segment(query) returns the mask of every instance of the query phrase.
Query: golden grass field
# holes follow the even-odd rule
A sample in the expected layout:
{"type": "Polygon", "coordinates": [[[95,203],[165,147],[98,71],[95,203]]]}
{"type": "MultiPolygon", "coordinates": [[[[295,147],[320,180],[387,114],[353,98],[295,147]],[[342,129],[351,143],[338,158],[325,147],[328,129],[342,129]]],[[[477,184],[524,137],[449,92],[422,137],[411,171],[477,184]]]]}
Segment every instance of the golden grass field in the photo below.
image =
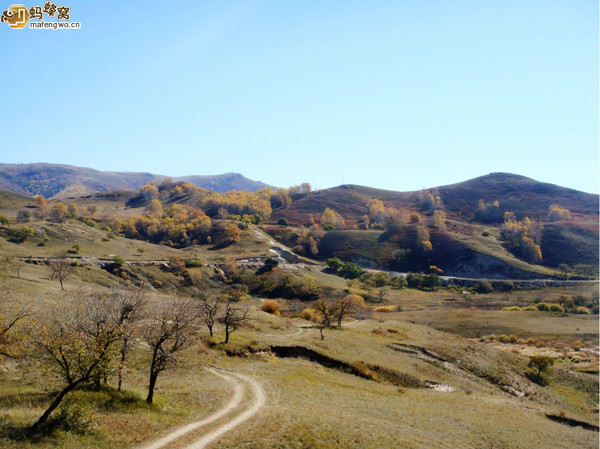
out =
{"type": "MultiPolygon", "coordinates": [[[[266,403],[256,415],[211,443],[213,448],[598,448],[598,432],[550,420],[546,413],[592,424],[598,424],[598,315],[500,311],[501,307],[554,301],[561,295],[595,295],[598,283],[556,288],[475,295],[444,289],[432,292],[386,289],[385,303],[367,303],[372,315],[365,319],[346,318],[342,329],[324,329],[324,341],[313,324],[295,315],[309,304],[280,298],[282,317],[259,311],[262,298],[247,296],[241,302],[252,310],[251,323],[232,334],[230,344],[222,345],[223,331],[219,324],[212,340],[202,327],[193,344],[180,354],[178,367],[160,374],[153,407],[144,402],[147,383],[147,350],[138,342],[125,376],[124,393],[114,391],[115,376],[109,376],[109,386],[97,391],[82,389],[71,394],[74,400],[91,405],[96,426],[85,434],[57,429],[44,436],[27,437],[26,429],[38,418],[61,383],[54,370],[27,345],[27,336],[16,336],[24,345],[18,358],[4,358],[0,363],[0,447],[13,449],[38,448],[132,448],[165,435],[177,427],[206,417],[229,401],[233,393],[231,385],[206,370],[207,363],[256,379],[266,392],[266,403]],[[272,346],[300,346],[360,371],[363,377],[302,358],[277,357],[268,350],[272,346]],[[524,376],[531,354],[552,353],[557,359],[546,388],[535,384],[524,376]],[[520,341],[509,344],[480,337],[514,334],[520,341]],[[393,311],[374,312],[374,308],[388,305],[393,311]]],[[[33,222],[38,235],[18,245],[0,238],[0,255],[48,258],[79,243],[82,249],[76,257],[111,258],[117,255],[128,261],[167,261],[171,255],[210,262],[269,254],[269,243],[248,229],[239,243],[214,251],[205,246],[182,250],[116,237],[103,241],[107,233],[79,224],[55,225],[43,222],[33,222]],[[37,246],[43,231],[52,239],[44,246],[37,246]]],[[[42,318],[65,303],[57,280],[50,280],[45,265],[24,264],[19,275],[5,274],[16,293],[35,305],[36,316],[42,318]]],[[[93,264],[82,264],[65,283],[67,295],[79,289],[104,289],[123,280],[93,264]]],[[[153,276],[166,286],[151,293],[152,303],[160,303],[167,296],[188,291],[179,287],[182,279],[155,266],[130,266],[130,272],[153,276]]],[[[321,264],[285,268],[314,278],[321,286],[366,295],[360,284],[323,272],[321,264]]],[[[165,447],[180,448],[227,421],[227,416],[165,447]]],[[[216,284],[211,267],[193,269],[207,290],[216,284]]],[[[253,401],[245,390],[243,404],[253,401]]]]}

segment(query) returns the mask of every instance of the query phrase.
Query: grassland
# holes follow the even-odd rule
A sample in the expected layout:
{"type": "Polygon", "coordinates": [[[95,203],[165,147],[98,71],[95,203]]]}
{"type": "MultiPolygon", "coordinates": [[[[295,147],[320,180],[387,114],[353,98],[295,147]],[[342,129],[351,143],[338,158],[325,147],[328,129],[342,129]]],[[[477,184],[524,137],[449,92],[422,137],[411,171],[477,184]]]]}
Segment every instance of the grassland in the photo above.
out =
{"type": "MultiPolygon", "coordinates": [[[[27,430],[46,407],[63,382],[28,340],[26,319],[9,342],[18,348],[18,357],[0,359],[0,446],[12,449],[81,448],[91,449],[132,448],[160,437],[185,424],[204,418],[232,399],[232,386],[205,369],[207,363],[249,376],[262,384],[268,398],[258,414],[212,443],[215,448],[545,448],[598,448],[598,432],[548,419],[548,415],[590,424],[598,424],[598,316],[544,312],[502,311],[503,307],[559,301],[559,296],[597,298],[597,283],[581,283],[552,288],[478,294],[455,287],[431,291],[385,288],[384,302],[367,302],[367,310],[345,320],[341,329],[324,329],[324,340],[313,323],[299,318],[299,312],[312,304],[295,299],[280,299],[281,317],[260,311],[261,298],[220,277],[214,267],[229,258],[237,259],[254,274],[257,257],[273,256],[273,241],[251,227],[243,231],[239,242],[226,246],[201,245],[178,249],[123,238],[69,219],[60,225],[38,220],[28,223],[36,233],[21,243],[11,242],[11,230],[19,229],[22,224],[0,230],[0,256],[42,259],[80,246],[72,258],[81,261],[61,292],[58,281],[50,279],[46,265],[25,263],[19,273],[1,273],[17,295],[35,305],[35,318],[42,321],[65,304],[65,297],[81,289],[99,291],[145,279],[151,285],[152,307],[175,295],[243,293],[240,305],[251,309],[251,321],[232,334],[230,343],[225,344],[222,324],[218,324],[213,339],[202,326],[173,369],[165,371],[159,378],[155,404],[149,407],[143,400],[148,383],[148,347],[138,340],[125,375],[124,392],[116,392],[114,371],[108,377],[108,386],[83,388],[71,394],[71,400],[90,407],[93,425],[84,432],[63,429],[58,421],[44,434],[30,435],[27,430]],[[531,355],[550,355],[555,361],[546,388],[531,381],[526,372],[531,355]],[[201,267],[190,268],[188,280],[165,264],[171,256],[202,261],[201,267]],[[112,259],[115,255],[125,259],[126,277],[102,268],[95,259],[112,259]],[[289,348],[289,356],[276,356],[274,346],[289,348]]],[[[320,263],[281,263],[282,272],[313,277],[323,294],[333,298],[350,292],[375,299],[379,290],[370,293],[359,280],[350,281],[328,273],[320,263]]],[[[228,421],[227,416],[167,446],[179,448],[228,421]]],[[[488,227],[474,225],[472,238],[463,244],[491,247],[495,254],[505,249],[488,244],[483,233],[488,227]]],[[[6,197],[7,216],[24,206],[22,197],[6,197]]],[[[357,237],[377,243],[382,233],[368,230],[357,237]]],[[[364,257],[371,257],[368,246],[360,243],[354,249],[364,257]]],[[[133,211],[114,207],[113,212],[123,216],[133,211]]],[[[252,400],[245,392],[244,404],[252,400]]]]}

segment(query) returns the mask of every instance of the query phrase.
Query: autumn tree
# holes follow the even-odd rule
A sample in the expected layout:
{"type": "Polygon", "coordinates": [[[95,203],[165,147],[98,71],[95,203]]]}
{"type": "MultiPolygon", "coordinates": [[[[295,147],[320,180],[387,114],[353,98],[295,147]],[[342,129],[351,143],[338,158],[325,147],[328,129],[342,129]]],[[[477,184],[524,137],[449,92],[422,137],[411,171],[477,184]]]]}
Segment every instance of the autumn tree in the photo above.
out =
{"type": "Polygon", "coordinates": [[[67,207],[67,211],[73,216],[79,216],[79,210],[78,206],[74,203],[70,203],[67,207]]]}
{"type": "Polygon", "coordinates": [[[321,221],[324,226],[332,226],[337,229],[342,229],[346,226],[344,220],[340,214],[329,208],[326,208],[323,213],[321,221]]]}
{"type": "Polygon", "coordinates": [[[337,326],[341,327],[343,318],[347,315],[355,312],[366,307],[364,300],[361,296],[354,294],[348,294],[348,295],[341,297],[336,300],[333,308],[335,311],[337,322],[337,326]]]}
{"type": "Polygon", "coordinates": [[[325,327],[332,327],[332,322],[337,314],[337,304],[333,303],[325,298],[321,298],[313,303],[313,309],[321,316],[321,321],[325,327]]]}
{"type": "Polygon", "coordinates": [[[51,207],[49,215],[51,219],[52,220],[56,222],[62,222],[64,219],[65,214],[67,210],[67,207],[61,202],[57,202],[51,207]]]}
{"type": "Polygon", "coordinates": [[[176,297],[169,300],[162,301],[160,305],[156,306],[153,313],[149,316],[147,322],[142,326],[141,333],[143,339],[148,346],[150,354],[149,382],[148,393],[146,400],[147,404],[152,404],[155,387],[159,374],[175,364],[177,354],[190,343],[194,334],[196,316],[194,304],[191,300],[176,297]]]}
{"type": "Polygon", "coordinates": [[[225,235],[227,240],[231,242],[239,242],[241,236],[241,232],[238,226],[234,224],[230,224],[226,226],[225,235]]]}
{"type": "Polygon", "coordinates": [[[118,341],[121,337],[121,328],[110,316],[115,312],[110,299],[107,295],[79,292],[76,297],[66,297],[54,311],[50,320],[37,323],[31,327],[30,334],[33,341],[41,348],[63,380],[65,385],[59,392],[45,411],[32,427],[34,431],[45,423],[50,415],[60,404],[66,395],[81,385],[89,383],[98,372],[103,369],[115,358],[118,341]]]}
{"type": "Polygon", "coordinates": [[[46,200],[43,195],[37,195],[34,200],[34,205],[35,203],[36,209],[35,214],[38,219],[43,219],[47,214],[47,204],[46,200]]]}
{"type": "Polygon", "coordinates": [[[144,200],[149,201],[158,197],[159,195],[159,190],[155,185],[151,184],[146,184],[148,185],[144,185],[140,190],[140,193],[144,199],[144,200]]]}
{"type": "Polygon", "coordinates": [[[233,300],[226,300],[225,305],[224,314],[220,320],[225,327],[225,338],[224,343],[228,343],[230,335],[239,328],[241,324],[247,322],[250,318],[250,313],[249,309],[239,307],[233,300]]]}
{"type": "Polygon", "coordinates": [[[94,205],[88,205],[87,208],[88,211],[91,216],[93,216],[97,211],[97,207],[94,205]]]}
{"type": "Polygon", "coordinates": [[[526,216],[522,221],[518,221],[513,216],[505,214],[506,221],[501,225],[501,235],[505,241],[509,244],[513,251],[518,253],[523,257],[528,260],[535,263],[540,263],[542,259],[542,255],[540,247],[543,230],[542,224],[526,216]]]}
{"type": "Polygon", "coordinates": [[[444,211],[440,210],[436,210],[433,212],[432,219],[432,223],[433,227],[434,227],[441,230],[445,230],[446,228],[446,215],[444,211]]]}
{"type": "Polygon", "coordinates": [[[286,189],[278,188],[273,193],[270,198],[271,206],[273,209],[286,206],[291,204],[292,200],[287,190],[286,189]]]}
{"type": "Polygon", "coordinates": [[[46,200],[43,195],[39,194],[41,195],[36,195],[34,198],[34,202],[35,206],[39,208],[41,207],[45,207],[47,203],[46,204],[46,200]]]}
{"type": "Polygon", "coordinates": [[[382,201],[378,199],[372,199],[368,201],[367,205],[369,213],[369,220],[373,223],[379,224],[383,224],[385,220],[386,216],[385,212],[385,208],[382,201]]]}
{"type": "Polygon", "coordinates": [[[417,226],[417,247],[423,251],[428,252],[432,250],[432,244],[430,238],[429,230],[423,226],[417,226]]]}
{"type": "Polygon", "coordinates": [[[554,222],[552,221],[557,221],[571,219],[571,214],[568,209],[559,207],[557,204],[552,204],[549,208],[548,216],[548,220],[554,222]]]}
{"type": "Polygon", "coordinates": [[[160,200],[156,198],[154,198],[149,202],[148,207],[148,211],[153,215],[157,216],[161,216],[163,213],[163,208],[162,204],[160,200]]]}
{"type": "Polygon", "coordinates": [[[419,223],[420,221],[420,217],[418,213],[414,212],[411,212],[409,218],[409,223],[412,224],[419,223]]]}
{"type": "Polygon", "coordinates": [[[440,195],[437,189],[432,190],[434,191],[422,191],[418,193],[418,198],[425,206],[427,210],[431,211],[440,210],[444,210],[444,205],[440,195]]]}

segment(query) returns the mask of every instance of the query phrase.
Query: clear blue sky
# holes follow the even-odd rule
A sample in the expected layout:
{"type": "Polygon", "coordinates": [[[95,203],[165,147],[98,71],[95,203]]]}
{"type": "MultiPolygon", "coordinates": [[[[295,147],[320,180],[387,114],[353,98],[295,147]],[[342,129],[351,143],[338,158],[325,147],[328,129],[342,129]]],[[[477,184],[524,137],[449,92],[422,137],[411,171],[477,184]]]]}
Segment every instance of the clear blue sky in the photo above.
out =
{"type": "Polygon", "coordinates": [[[0,163],[54,162],[116,171],[145,171],[172,176],[235,172],[279,187],[307,181],[319,188],[348,183],[398,190],[411,190],[456,182],[500,170],[594,193],[599,191],[598,118],[598,2],[590,0],[538,1],[299,1],[291,0],[223,1],[119,2],[71,2],[71,20],[82,22],[82,30],[14,30],[0,23],[0,77],[2,88],[0,115],[0,163]]]}

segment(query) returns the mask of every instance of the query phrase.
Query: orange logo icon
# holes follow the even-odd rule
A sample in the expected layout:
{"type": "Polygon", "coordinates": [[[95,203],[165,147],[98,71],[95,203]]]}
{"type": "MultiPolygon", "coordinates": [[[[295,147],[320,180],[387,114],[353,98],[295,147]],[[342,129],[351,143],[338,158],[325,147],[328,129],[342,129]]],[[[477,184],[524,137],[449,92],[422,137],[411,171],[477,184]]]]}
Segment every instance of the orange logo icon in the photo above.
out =
{"type": "Polygon", "coordinates": [[[7,11],[3,12],[0,18],[0,22],[7,22],[11,28],[20,29],[25,27],[29,19],[29,14],[27,9],[24,5],[16,4],[10,6],[7,11]]]}

